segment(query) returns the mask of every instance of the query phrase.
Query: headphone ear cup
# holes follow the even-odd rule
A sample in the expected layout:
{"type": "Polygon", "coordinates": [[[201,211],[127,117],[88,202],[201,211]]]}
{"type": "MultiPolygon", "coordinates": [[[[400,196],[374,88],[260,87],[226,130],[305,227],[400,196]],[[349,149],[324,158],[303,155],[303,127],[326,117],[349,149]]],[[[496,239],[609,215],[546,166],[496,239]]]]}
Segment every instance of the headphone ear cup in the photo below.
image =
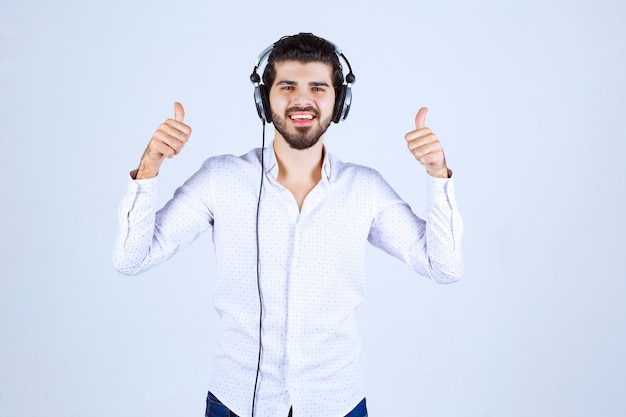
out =
{"type": "Polygon", "coordinates": [[[344,106],[346,95],[346,87],[347,86],[343,85],[336,89],[336,93],[335,104],[332,118],[332,122],[337,123],[343,118],[345,118],[344,113],[344,106]]]}
{"type": "Polygon", "coordinates": [[[271,111],[269,103],[269,94],[266,88],[263,84],[259,84],[261,85],[256,86],[254,92],[254,99],[258,116],[267,123],[272,123],[271,111]]]}
{"type": "Polygon", "coordinates": [[[345,91],[344,92],[343,107],[342,109],[341,120],[345,120],[347,117],[349,113],[351,106],[352,96],[351,87],[349,84],[348,86],[344,86],[345,91]]]}
{"type": "Polygon", "coordinates": [[[264,118],[267,123],[272,123],[272,114],[270,106],[269,92],[265,85],[261,84],[259,87],[260,91],[260,95],[263,109],[264,118]]]}

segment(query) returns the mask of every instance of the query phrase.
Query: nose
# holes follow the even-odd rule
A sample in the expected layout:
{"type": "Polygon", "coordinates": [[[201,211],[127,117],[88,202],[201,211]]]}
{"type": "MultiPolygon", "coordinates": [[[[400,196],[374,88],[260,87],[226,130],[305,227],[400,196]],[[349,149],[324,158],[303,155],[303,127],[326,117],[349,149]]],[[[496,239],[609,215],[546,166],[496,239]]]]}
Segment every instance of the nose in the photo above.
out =
{"type": "Polygon", "coordinates": [[[291,105],[293,106],[304,107],[312,105],[314,101],[310,92],[306,89],[297,89],[292,96],[291,105]]]}

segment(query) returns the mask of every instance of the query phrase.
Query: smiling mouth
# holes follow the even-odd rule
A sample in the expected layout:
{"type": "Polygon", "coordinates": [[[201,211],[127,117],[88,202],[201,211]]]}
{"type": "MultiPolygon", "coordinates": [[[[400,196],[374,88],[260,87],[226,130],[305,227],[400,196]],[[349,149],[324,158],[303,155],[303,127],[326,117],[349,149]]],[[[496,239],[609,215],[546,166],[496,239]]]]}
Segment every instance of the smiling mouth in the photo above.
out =
{"type": "Polygon", "coordinates": [[[294,111],[296,112],[288,113],[288,117],[292,125],[296,127],[310,127],[313,123],[316,118],[315,114],[309,111],[294,111]]]}
{"type": "Polygon", "coordinates": [[[294,113],[296,114],[292,114],[288,117],[292,120],[299,121],[297,120],[306,121],[312,120],[314,119],[314,115],[309,113],[294,113]]]}
{"type": "Polygon", "coordinates": [[[288,118],[293,124],[298,125],[304,126],[309,124],[318,117],[318,111],[312,106],[294,106],[287,109],[286,114],[288,118]]]}

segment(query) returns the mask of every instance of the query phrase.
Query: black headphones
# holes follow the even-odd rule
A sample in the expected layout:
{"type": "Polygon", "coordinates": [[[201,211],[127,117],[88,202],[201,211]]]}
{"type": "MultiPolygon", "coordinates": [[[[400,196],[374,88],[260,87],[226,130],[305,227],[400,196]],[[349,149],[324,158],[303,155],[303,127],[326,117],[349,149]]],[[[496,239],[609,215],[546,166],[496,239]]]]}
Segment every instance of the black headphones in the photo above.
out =
{"type": "MultiPolygon", "coordinates": [[[[265,61],[269,59],[269,55],[273,49],[274,43],[261,52],[255,62],[252,74],[250,75],[250,79],[254,86],[254,99],[258,115],[264,122],[271,123],[272,117],[269,100],[269,88],[263,84],[261,77],[257,71],[265,61]]],[[[345,77],[344,82],[336,91],[336,96],[334,109],[332,117],[332,122],[336,123],[347,118],[350,108],[352,99],[351,86],[356,81],[349,62],[338,47],[333,43],[326,41],[332,45],[338,58],[346,63],[349,72],[345,77]]]]}

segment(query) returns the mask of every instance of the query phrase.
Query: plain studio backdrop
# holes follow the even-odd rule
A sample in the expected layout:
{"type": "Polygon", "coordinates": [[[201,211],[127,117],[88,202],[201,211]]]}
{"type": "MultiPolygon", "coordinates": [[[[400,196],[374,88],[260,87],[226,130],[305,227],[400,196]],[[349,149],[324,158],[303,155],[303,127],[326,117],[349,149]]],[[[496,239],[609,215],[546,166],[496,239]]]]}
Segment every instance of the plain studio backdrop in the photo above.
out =
{"type": "Polygon", "coordinates": [[[211,235],[206,233],[184,251],[156,269],[136,277],[125,277],[112,270],[111,255],[117,228],[116,211],[128,179],[157,125],[173,114],[173,101],[182,101],[194,132],[182,154],[164,164],[159,179],[159,205],[209,156],[226,153],[241,154],[261,144],[261,124],[255,113],[249,76],[258,53],[281,36],[308,30],[340,45],[356,73],[353,108],[346,122],[331,126],[325,139],[329,150],[344,160],[375,167],[418,214],[424,215],[425,171],[406,150],[403,135],[414,127],[413,118],[420,106],[430,107],[427,123],[440,137],[455,178],[458,200],[465,223],[463,280],[452,285],[438,285],[413,273],[401,262],[367,245],[367,299],[358,312],[370,416],[626,416],[626,316],[624,188],[626,89],[626,4],[621,1],[321,1],[317,2],[103,1],[39,1],[3,2],[0,18],[0,178],[2,202],[0,208],[0,416],[201,416],[219,324],[211,303],[216,271],[211,235]]]}

